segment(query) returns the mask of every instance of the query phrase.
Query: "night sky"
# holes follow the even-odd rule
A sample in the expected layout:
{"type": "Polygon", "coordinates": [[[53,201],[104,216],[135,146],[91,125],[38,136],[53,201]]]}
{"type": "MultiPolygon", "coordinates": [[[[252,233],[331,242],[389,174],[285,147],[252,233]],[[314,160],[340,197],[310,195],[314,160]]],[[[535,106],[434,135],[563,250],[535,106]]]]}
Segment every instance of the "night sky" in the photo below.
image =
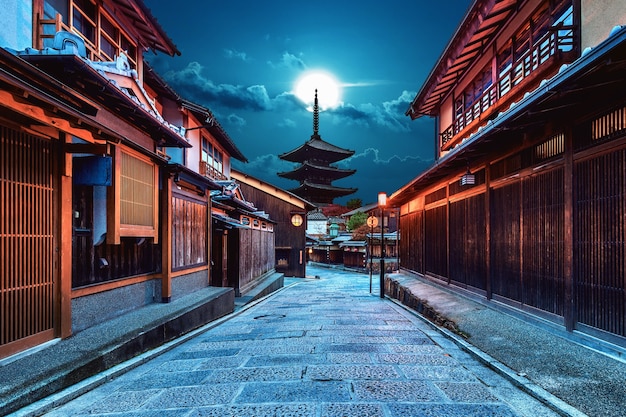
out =
{"type": "MultiPolygon", "coordinates": [[[[313,117],[308,105],[295,95],[296,83],[303,74],[316,70],[332,75],[339,85],[339,104],[320,113],[319,132],[324,141],[355,151],[354,156],[341,162],[339,166],[358,170],[355,175],[332,183],[338,186],[359,188],[357,193],[335,200],[340,205],[352,198],[360,198],[364,204],[374,202],[379,191],[391,194],[432,164],[434,153],[434,123],[429,117],[411,121],[405,112],[428,75],[469,7],[471,0],[452,0],[445,2],[360,0],[318,0],[309,2],[279,1],[262,2],[198,0],[178,1],[144,0],[152,13],[183,55],[174,57],[148,52],[145,57],[168,84],[183,97],[210,109],[233,141],[250,162],[243,164],[234,160],[233,167],[284,189],[296,188],[298,182],[277,177],[277,172],[292,170],[294,164],[279,160],[278,155],[291,150],[307,141],[313,132],[313,117]]],[[[323,103],[326,86],[320,86],[319,99],[323,103]]]]}

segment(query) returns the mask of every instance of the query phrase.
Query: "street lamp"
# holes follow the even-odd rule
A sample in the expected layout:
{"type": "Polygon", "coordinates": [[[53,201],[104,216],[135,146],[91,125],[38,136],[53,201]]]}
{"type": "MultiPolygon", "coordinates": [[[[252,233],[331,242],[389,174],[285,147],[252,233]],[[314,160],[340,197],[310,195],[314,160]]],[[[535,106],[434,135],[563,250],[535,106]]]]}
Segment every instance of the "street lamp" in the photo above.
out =
{"type": "Polygon", "coordinates": [[[381,212],[381,246],[380,269],[380,298],[384,298],[384,285],[385,263],[384,232],[384,210],[387,203],[387,195],[383,192],[378,193],[378,204],[380,208],[381,212]]]}

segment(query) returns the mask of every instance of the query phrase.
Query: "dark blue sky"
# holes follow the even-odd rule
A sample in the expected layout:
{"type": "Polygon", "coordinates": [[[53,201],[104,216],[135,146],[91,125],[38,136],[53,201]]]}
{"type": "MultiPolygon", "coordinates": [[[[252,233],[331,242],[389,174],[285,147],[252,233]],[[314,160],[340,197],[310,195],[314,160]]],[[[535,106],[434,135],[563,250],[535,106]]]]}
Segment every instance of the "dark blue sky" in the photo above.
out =
{"type": "Polygon", "coordinates": [[[190,1],[144,0],[151,12],[183,54],[175,57],[146,53],[147,59],[162,77],[183,97],[211,109],[231,138],[249,160],[248,164],[233,163],[235,168],[285,189],[295,188],[298,182],[280,178],[275,173],[292,169],[293,165],[278,159],[277,155],[289,151],[307,141],[313,132],[312,114],[293,92],[297,78],[307,70],[320,69],[332,74],[341,85],[340,106],[320,113],[319,132],[323,139],[335,145],[356,151],[355,155],[340,164],[357,170],[356,174],[334,183],[339,186],[360,188],[357,193],[334,201],[341,204],[351,198],[361,198],[364,203],[374,202],[379,191],[390,194],[415,177],[433,162],[434,122],[426,117],[413,121],[404,114],[470,5],[470,0],[452,0],[444,2],[381,0],[320,0],[308,2],[280,1],[261,2],[204,0],[190,1]]]}

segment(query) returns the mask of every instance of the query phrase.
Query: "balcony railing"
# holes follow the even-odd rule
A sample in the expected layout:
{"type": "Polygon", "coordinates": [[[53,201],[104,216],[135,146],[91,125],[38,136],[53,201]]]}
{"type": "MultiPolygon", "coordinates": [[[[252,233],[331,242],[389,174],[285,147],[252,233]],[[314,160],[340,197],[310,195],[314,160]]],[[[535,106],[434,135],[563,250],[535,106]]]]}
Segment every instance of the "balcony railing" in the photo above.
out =
{"type": "Polygon", "coordinates": [[[496,82],[487,88],[474,104],[458,115],[453,123],[441,133],[441,147],[443,148],[468,126],[513,91],[526,79],[538,72],[546,63],[554,61],[553,57],[558,57],[563,52],[572,51],[574,46],[574,26],[560,26],[548,32],[541,38],[523,55],[506,70],[496,82]]]}
{"type": "Polygon", "coordinates": [[[226,176],[221,172],[216,169],[215,168],[204,161],[200,161],[200,174],[208,178],[210,178],[216,180],[227,180],[226,176]]]}

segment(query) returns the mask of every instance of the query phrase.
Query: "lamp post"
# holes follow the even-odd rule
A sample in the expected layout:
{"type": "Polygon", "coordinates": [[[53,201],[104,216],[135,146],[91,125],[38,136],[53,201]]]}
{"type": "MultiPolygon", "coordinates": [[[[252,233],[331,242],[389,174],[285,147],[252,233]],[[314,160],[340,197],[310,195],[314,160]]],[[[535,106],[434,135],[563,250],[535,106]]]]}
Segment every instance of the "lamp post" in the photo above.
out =
{"type": "Polygon", "coordinates": [[[383,192],[378,193],[378,204],[380,208],[381,212],[381,246],[380,269],[380,298],[384,298],[384,285],[385,263],[385,259],[384,236],[384,210],[386,205],[387,195],[383,192]]]}
{"type": "Polygon", "coordinates": [[[372,292],[372,275],[373,263],[372,259],[373,257],[371,244],[372,242],[374,227],[376,227],[378,223],[377,219],[374,215],[370,215],[367,220],[367,225],[370,226],[370,232],[368,244],[369,260],[369,267],[370,289],[370,295],[372,292]]]}

